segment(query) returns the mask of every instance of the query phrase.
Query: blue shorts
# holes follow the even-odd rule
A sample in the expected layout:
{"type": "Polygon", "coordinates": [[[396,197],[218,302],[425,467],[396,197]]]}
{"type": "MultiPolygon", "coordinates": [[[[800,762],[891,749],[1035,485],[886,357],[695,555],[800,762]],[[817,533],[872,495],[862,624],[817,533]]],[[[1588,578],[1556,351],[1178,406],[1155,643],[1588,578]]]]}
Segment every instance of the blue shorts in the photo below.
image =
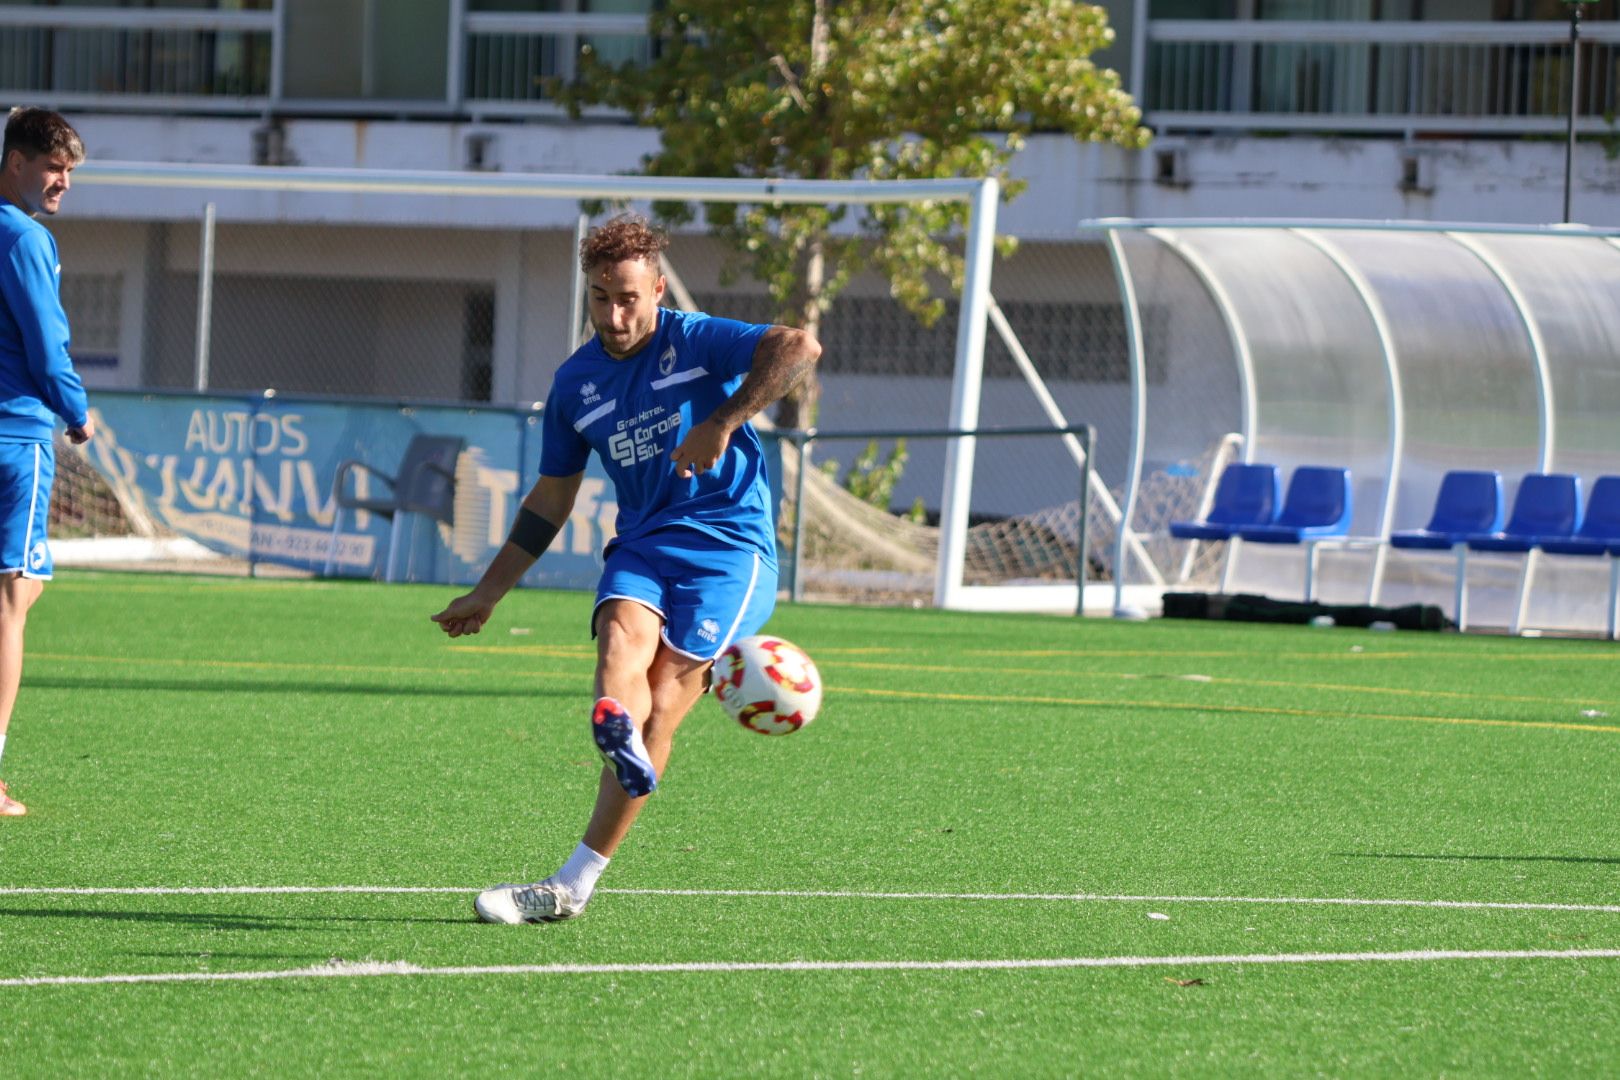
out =
{"type": "Polygon", "coordinates": [[[47,539],[47,528],[55,461],[54,449],[51,443],[0,443],[0,573],[22,572],[23,577],[49,579],[53,572],[53,562],[47,539]]]}
{"type": "Polygon", "coordinates": [[[629,599],[651,609],[663,619],[662,638],[669,647],[696,660],[712,660],[735,639],[759,632],[774,610],[778,579],[777,567],[762,555],[734,547],[695,529],[666,529],[632,540],[610,544],[592,615],[593,634],[596,612],[607,599],[629,599]]]}

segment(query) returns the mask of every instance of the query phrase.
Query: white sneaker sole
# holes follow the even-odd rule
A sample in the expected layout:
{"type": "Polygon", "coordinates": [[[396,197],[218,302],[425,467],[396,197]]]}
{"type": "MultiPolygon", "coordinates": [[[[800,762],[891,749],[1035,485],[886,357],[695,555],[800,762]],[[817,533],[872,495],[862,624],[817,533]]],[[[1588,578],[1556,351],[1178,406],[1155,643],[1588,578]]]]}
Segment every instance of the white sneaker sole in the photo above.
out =
{"type": "Polygon", "coordinates": [[[505,884],[483,891],[474,900],[474,911],[480,921],[497,924],[516,925],[565,921],[578,916],[581,912],[580,907],[570,910],[558,907],[552,915],[535,915],[526,912],[517,905],[512,896],[512,892],[525,886],[514,884],[505,884]]]}

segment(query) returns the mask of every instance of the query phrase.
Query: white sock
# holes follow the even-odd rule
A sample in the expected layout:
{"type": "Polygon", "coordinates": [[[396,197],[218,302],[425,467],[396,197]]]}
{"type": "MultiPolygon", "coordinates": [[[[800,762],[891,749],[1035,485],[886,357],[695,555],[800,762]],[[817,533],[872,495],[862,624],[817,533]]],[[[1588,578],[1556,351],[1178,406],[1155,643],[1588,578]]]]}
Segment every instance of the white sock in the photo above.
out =
{"type": "Polygon", "coordinates": [[[578,903],[585,904],[596,886],[597,881],[610,860],[581,842],[553,879],[567,887],[578,903]]]}
{"type": "Polygon", "coordinates": [[[4,747],[5,743],[6,735],[4,732],[0,732],[0,758],[3,758],[4,747]]]}

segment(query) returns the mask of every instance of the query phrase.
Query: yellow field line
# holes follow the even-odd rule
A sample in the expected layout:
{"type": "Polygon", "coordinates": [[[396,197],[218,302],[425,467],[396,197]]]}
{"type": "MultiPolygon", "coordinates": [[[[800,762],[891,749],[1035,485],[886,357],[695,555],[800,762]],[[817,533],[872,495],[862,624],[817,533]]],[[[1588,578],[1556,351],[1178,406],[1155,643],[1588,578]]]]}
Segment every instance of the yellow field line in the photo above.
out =
{"type": "Polygon", "coordinates": [[[1355,693],[1386,694],[1394,696],[1447,698],[1485,702],[1582,705],[1586,706],[1607,705],[1620,706],[1613,699],[1579,698],[1555,698],[1542,696],[1474,693],[1457,691],[1289,682],[1285,681],[1212,677],[1211,682],[1215,684],[1355,693]]]}
{"type": "Polygon", "coordinates": [[[451,645],[451,652],[477,654],[501,654],[519,656],[595,660],[595,649],[587,645],[521,645],[513,646],[451,645]]]}
{"type": "Polygon", "coordinates": [[[1149,701],[1111,701],[1098,699],[1064,698],[1024,695],[980,695],[940,692],[839,687],[827,689],[837,693],[930,700],[1015,704],[1044,704],[1099,708],[1111,710],[1123,709],[1289,716],[1316,719],[1347,720],[1379,720],[1476,726],[1545,729],[1602,733],[1620,733],[1620,726],[1581,724],[1546,721],[1524,721],[1453,717],[1433,717],[1399,714],[1357,713],[1336,713],[1278,707],[1198,704],[1149,701]]]}
{"type": "MultiPolygon", "coordinates": [[[[1606,699],[1582,698],[1549,698],[1544,696],[1481,694],[1470,692],[1295,682],[1279,680],[1240,679],[1215,676],[1199,676],[1195,681],[1212,685],[1248,686],[1398,696],[1447,698],[1484,702],[1579,705],[1618,704],[1606,699]]],[[[1154,679],[1185,680],[1186,676],[1173,674],[1070,671],[1055,672],[1049,669],[960,667],[944,665],[891,664],[866,661],[841,661],[839,666],[867,670],[915,671],[948,674],[1025,675],[1047,677],[1058,675],[1066,679],[1119,680],[1154,679]]]]}
{"type": "Polygon", "coordinates": [[[221,579],[217,581],[196,582],[192,583],[112,584],[105,582],[85,583],[53,581],[50,591],[54,594],[64,592],[79,592],[94,593],[100,596],[110,593],[236,592],[263,591],[279,587],[298,586],[301,591],[339,588],[339,584],[330,582],[314,582],[298,579],[275,581],[256,580],[254,584],[232,579],[221,579]]]}
{"type": "MultiPolygon", "coordinates": [[[[489,645],[457,644],[450,646],[451,651],[493,654],[559,656],[588,658],[594,660],[596,655],[596,649],[588,644],[566,645],[533,644],[513,645],[489,645]]],[[[889,647],[850,648],[824,647],[818,646],[814,654],[819,657],[834,655],[866,655],[899,653],[903,650],[889,647]]],[[[908,667],[897,663],[896,667],[908,667]]]]}
{"type": "MultiPolygon", "coordinates": [[[[1015,704],[1026,703],[1109,709],[1135,709],[1253,715],[1275,715],[1325,719],[1360,719],[1608,733],[1620,733],[1620,726],[1460,717],[1428,717],[1403,714],[1345,713],[1278,707],[1056,697],[1028,695],[989,695],[946,692],[827,686],[828,693],[930,700],[1015,704]]],[[[474,668],[437,668],[376,665],[348,665],[319,662],[296,662],[115,657],[35,652],[35,660],[142,666],[216,668],[274,671],[333,671],[385,674],[483,676],[489,672],[474,668]]],[[[534,678],[581,679],[581,673],[534,670],[509,673],[534,678]]],[[[1296,684],[1275,684],[1288,687],[1296,684]]]]}
{"type": "MultiPolygon", "coordinates": [[[[1574,661],[1594,661],[1620,663],[1620,649],[1600,650],[1576,654],[1467,652],[1457,651],[1403,651],[1367,649],[1359,652],[1336,652],[1321,651],[1268,653],[1272,658],[1282,660],[1344,660],[1358,662],[1392,659],[1495,661],[1516,660],[1543,662],[1574,661]]],[[[999,650],[973,650],[982,656],[1098,658],[1141,658],[1251,659],[1257,654],[1252,650],[1189,650],[1055,649],[999,650]]]]}
{"type": "MultiPolygon", "coordinates": [[[[1591,707],[1599,704],[1620,705],[1608,699],[1582,698],[1553,698],[1531,695],[1486,694],[1457,691],[1295,682],[1283,680],[1240,679],[1212,676],[1207,681],[1213,685],[1247,686],[1331,692],[1503,703],[1564,704],[1591,707]]],[[[1055,673],[1048,668],[980,667],[841,659],[838,667],[862,670],[972,675],[1021,675],[1049,677],[1055,673]]],[[[460,652],[595,660],[591,646],[517,645],[483,646],[479,645],[455,645],[451,649],[460,652]]],[[[1126,680],[1142,678],[1178,678],[1171,674],[1074,671],[1063,671],[1062,677],[1101,680],[1126,680]]],[[[893,652],[897,649],[835,649],[817,648],[818,656],[893,652]]],[[[987,651],[987,655],[1024,656],[1023,652],[1009,651],[987,651]]],[[[1225,657],[1247,654],[1220,654],[1225,657]]],[[[1177,653],[1178,658],[1189,654],[1177,653]]]]}
{"type": "MultiPolygon", "coordinates": [[[[488,676],[489,670],[481,668],[443,668],[378,665],[349,665],[324,662],[295,662],[117,657],[29,652],[29,659],[137,666],[152,666],[218,668],[273,671],[335,671],[356,673],[488,676]]],[[[502,673],[534,677],[563,677],[580,680],[581,673],[537,670],[502,673]]]]}

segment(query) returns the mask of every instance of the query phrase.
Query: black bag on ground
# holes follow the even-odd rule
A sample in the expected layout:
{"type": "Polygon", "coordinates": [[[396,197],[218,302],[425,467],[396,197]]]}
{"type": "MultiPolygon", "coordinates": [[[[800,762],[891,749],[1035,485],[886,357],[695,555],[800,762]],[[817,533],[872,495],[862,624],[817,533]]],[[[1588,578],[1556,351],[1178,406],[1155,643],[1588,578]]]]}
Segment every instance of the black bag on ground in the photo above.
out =
{"type": "Polygon", "coordinates": [[[1365,628],[1377,622],[1386,622],[1405,630],[1441,630],[1453,626],[1436,605],[1414,604],[1392,607],[1365,605],[1334,605],[1315,602],[1278,600],[1257,594],[1219,594],[1168,592],[1163,596],[1163,615],[1167,618],[1193,618],[1291,624],[1306,624],[1326,614],[1341,626],[1365,628]]]}

